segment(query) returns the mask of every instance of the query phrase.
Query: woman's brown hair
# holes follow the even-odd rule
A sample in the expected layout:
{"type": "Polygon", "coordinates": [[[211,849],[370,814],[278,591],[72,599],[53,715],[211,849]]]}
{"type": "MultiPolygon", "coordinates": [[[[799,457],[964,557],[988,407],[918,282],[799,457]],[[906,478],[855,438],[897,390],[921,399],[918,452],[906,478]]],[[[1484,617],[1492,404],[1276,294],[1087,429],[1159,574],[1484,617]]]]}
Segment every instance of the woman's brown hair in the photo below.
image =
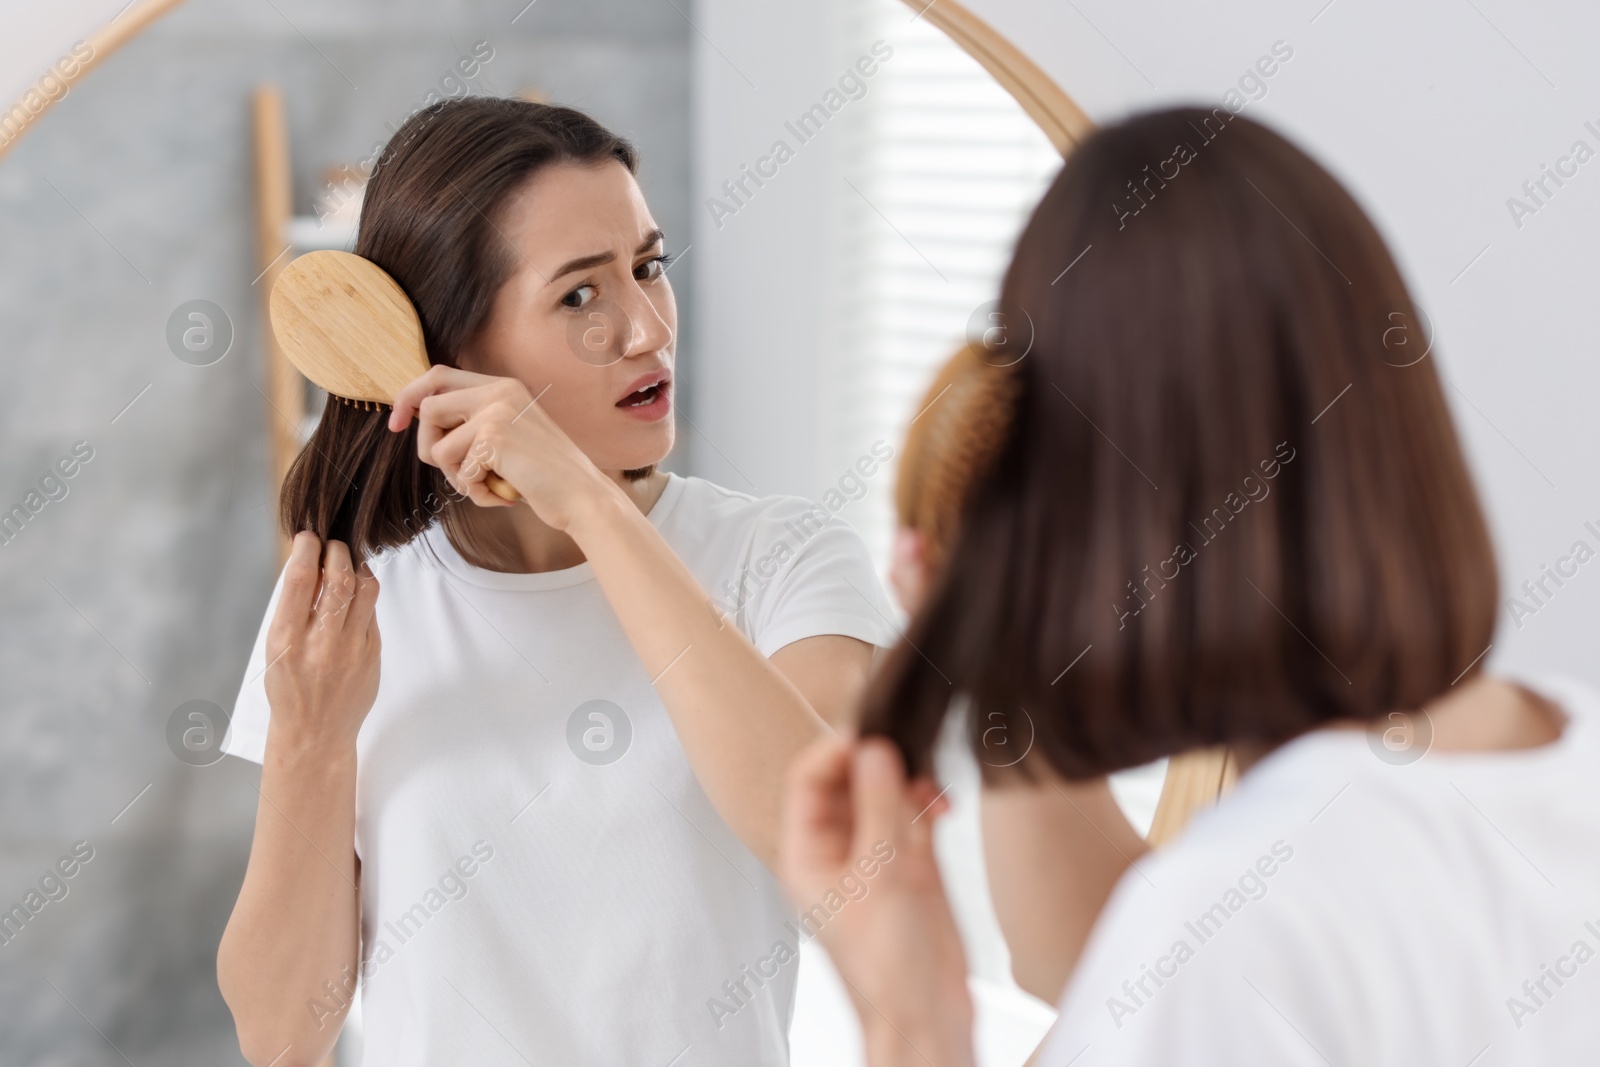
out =
{"type": "Polygon", "coordinates": [[[1021,234],[1000,298],[1012,337],[1031,329],[1032,348],[1013,368],[1017,396],[998,456],[969,491],[949,565],[869,691],[863,729],[893,738],[914,772],[923,772],[955,693],[971,699],[970,743],[988,768],[998,727],[1027,775],[1044,767],[1069,778],[1093,777],[1196,747],[1225,744],[1275,745],[1333,719],[1369,720],[1395,709],[1415,709],[1478,668],[1493,633],[1497,577],[1490,538],[1449,415],[1409,294],[1377,231],[1340,183],[1284,137],[1223,110],[1179,109],[1147,114],[1096,132],[1073,153],[1021,234]]]}
{"type": "MultiPolygon", "coordinates": [[[[542,168],[560,162],[594,165],[615,161],[635,173],[639,162],[633,146],[578,110],[511,99],[474,97],[437,103],[415,113],[396,131],[380,156],[366,189],[355,252],[387,271],[408,294],[420,315],[429,362],[455,366],[461,349],[485,326],[497,292],[516,270],[521,255],[500,231],[500,218],[510,195],[542,168]]],[[[387,430],[388,408],[376,412],[330,401],[313,434],[287,474],[280,496],[280,520],[287,534],[309,529],[325,539],[345,540],[356,560],[412,540],[442,515],[454,541],[471,540],[459,517],[466,498],[455,492],[439,470],[418,460],[415,423],[401,434],[387,430]]]]}

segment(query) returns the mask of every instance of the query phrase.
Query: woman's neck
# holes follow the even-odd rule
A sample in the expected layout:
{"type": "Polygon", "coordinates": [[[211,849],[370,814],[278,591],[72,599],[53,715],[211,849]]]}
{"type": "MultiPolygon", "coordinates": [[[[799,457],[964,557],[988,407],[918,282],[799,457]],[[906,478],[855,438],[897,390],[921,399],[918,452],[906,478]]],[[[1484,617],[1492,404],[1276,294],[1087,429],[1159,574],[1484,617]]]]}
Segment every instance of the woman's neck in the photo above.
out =
{"type": "MultiPolygon", "coordinates": [[[[454,523],[446,521],[446,531],[454,547],[470,565],[489,570],[513,573],[538,573],[567,569],[585,562],[585,557],[577,542],[564,532],[549,526],[529,507],[521,504],[504,508],[481,508],[463,500],[458,505],[454,523]]],[[[655,470],[642,479],[629,480],[619,471],[605,472],[643,513],[649,513],[671,479],[667,473],[655,470]]]]}
{"type": "Polygon", "coordinates": [[[1443,752],[1478,752],[1507,751],[1539,747],[1559,740],[1564,728],[1565,716],[1547,700],[1523,686],[1482,674],[1466,686],[1452,690],[1424,707],[1433,730],[1432,749],[1443,752]]]}
{"type": "MultiPolygon", "coordinates": [[[[1488,675],[1480,675],[1464,685],[1452,689],[1424,706],[1429,732],[1429,750],[1441,753],[1480,753],[1528,749],[1542,746],[1560,739],[1566,718],[1554,705],[1525,687],[1488,675]]],[[[1265,746],[1233,745],[1233,754],[1243,772],[1272,750],[1265,746]]],[[[1342,720],[1327,724],[1326,729],[1372,730],[1374,722],[1342,720]]],[[[1401,714],[1416,715],[1416,711],[1405,711],[1401,714]]]]}

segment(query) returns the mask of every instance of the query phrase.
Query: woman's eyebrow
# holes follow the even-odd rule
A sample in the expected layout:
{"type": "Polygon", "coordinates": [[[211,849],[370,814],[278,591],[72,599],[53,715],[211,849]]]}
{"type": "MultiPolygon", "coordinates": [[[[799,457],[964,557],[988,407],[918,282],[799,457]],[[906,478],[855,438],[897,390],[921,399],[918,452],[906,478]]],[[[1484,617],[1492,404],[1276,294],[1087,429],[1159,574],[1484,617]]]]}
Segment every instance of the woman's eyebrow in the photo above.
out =
{"type": "MultiPolygon", "coordinates": [[[[577,258],[569,261],[549,277],[549,284],[568,274],[612,262],[616,258],[614,252],[606,252],[577,258]]],[[[635,255],[642,254],[664,239],[664,231],[658,228],[648,234],[635,251],[635,255]]]]}

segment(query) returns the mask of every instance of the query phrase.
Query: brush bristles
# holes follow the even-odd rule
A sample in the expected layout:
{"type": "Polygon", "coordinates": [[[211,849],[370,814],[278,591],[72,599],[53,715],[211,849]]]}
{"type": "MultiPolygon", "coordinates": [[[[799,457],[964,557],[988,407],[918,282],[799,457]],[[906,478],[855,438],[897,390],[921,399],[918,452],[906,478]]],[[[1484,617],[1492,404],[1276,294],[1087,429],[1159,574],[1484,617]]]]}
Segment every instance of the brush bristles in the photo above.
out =
{"type": "Polygon", "coordinates": [[[328,394],[344,405],[365,411],[383,411],[388,409],[390,405],[372,401],[352,399],[334,394],[328,394]]]}

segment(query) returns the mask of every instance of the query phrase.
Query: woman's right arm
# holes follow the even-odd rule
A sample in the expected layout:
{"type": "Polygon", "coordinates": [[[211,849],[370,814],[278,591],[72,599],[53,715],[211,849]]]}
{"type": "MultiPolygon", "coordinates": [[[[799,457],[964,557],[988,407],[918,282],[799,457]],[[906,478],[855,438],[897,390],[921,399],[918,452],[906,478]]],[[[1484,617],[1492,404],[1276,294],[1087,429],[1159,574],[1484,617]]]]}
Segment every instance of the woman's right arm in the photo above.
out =
{"type": "Polygon", "coordinates": [[[334,1045],[354,988],[359,956],[359,870],[354,845],[357,732],[377,693],[380,643],[374,613],[378,584],[365,567],[357,574],[344,543],[328,541],[325,554],[317,536],[304,532],[296,536],[267,640],[265,683],[271,712],[252,850],[240,894],[217,955],[219,987],[234,1016],[243,1056],[257,1067],[315,1067],[334,1045]]]}

